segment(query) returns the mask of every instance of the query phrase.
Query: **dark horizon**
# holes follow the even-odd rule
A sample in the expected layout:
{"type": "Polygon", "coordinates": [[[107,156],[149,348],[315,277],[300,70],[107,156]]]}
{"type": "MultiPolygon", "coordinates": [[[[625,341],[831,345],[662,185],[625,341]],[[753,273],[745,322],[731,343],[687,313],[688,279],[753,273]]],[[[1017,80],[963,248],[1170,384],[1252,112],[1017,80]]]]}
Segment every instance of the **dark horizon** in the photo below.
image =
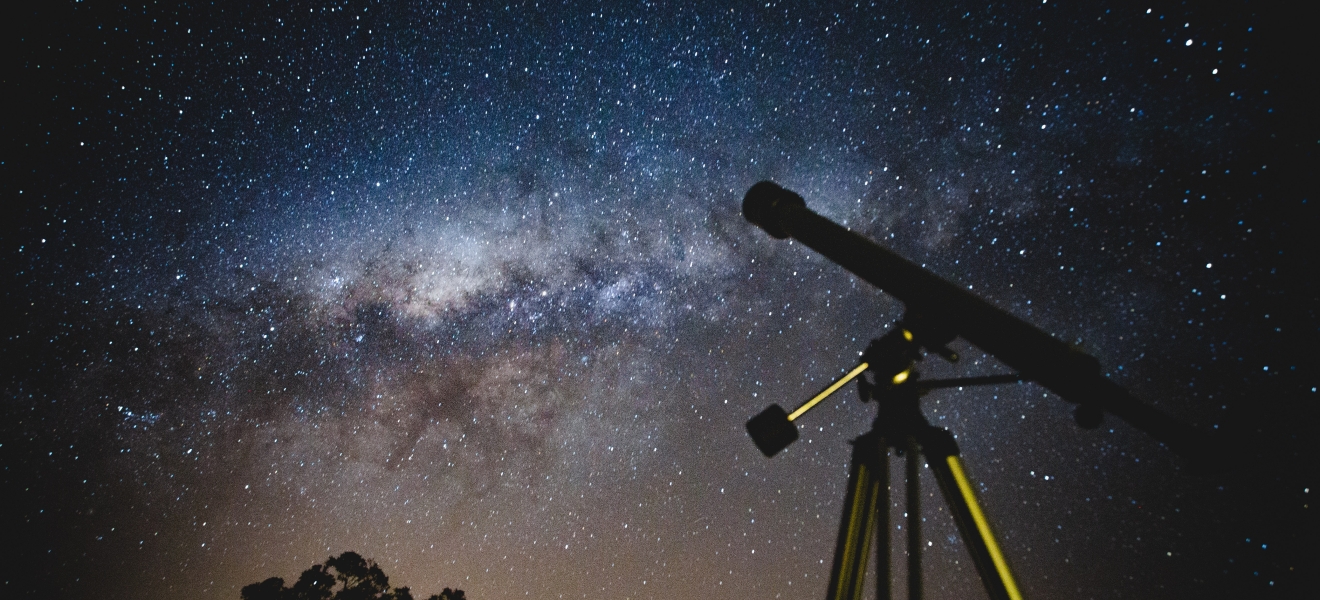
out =
{"type": "MultiPolygon", "coordinates": [[[[349,550],[376,561],[397,587],[464,589],[469,597],[819,597],[824,594],[846,480],[849,440],[868,429],[874,411],[846,389],[801,419],[802,439],[771,460],[760,455],[742,425],[771,402],[792,408],[852,365],[861,350],[902,315],[902,305],[801,245],[772,239],[741,216],[740,201],[752,183],[770,179],[803,195],[809,207],[1098,359],[1107,375],[1145,402],[1229,446],[1235,466],[1199,474],[1153,440],[1111,416],[1094,432],[1074,425],[1070,405],[1035,384],[933,391],[921,404],[929,420],[953,433],[1026,598],[1310,597],[1319,587],[1310,567],[1317,409],[1314,209],[1315,77],[1300,16],[1274,6],[997,4],[842,3],[822,8],[763,2],[727,7],[339,3],[334,5],[136,7],[87,1],[23,8],[6,25],[14,51],[2,85],[17,106],[3,123],[5,344],[0,453],[11,560],[0,586],[5,597],[238,599],[241,587],[276,576],[292,582],[308,566],[349,550]]],[[[980,582],[926,471],[926,597],[980,597],[980,582]]],[[[931,357],[918,367],[928,378],[988,376],[1008,369],[960,339],[956,366],[931,357]]],[[[898,574],[903,532],[893,531],[898,574]]]]}

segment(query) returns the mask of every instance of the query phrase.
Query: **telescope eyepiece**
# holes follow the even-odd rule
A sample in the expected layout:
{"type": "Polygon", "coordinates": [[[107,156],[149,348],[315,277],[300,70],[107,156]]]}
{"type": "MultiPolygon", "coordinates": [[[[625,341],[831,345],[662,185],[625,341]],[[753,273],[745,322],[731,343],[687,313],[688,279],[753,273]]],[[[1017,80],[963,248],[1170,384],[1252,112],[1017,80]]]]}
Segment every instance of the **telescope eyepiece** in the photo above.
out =
{"type": "Polygon", "coordinates": [[[761,181],[752,186],[745,195],[742,206],[744,218],[760,227],[773,237],[780,239],[788,238],[790,233],[782,224],[785,211],[792,208],[805,208],[805,201],[801,196],[770,181],[761,181]]]}

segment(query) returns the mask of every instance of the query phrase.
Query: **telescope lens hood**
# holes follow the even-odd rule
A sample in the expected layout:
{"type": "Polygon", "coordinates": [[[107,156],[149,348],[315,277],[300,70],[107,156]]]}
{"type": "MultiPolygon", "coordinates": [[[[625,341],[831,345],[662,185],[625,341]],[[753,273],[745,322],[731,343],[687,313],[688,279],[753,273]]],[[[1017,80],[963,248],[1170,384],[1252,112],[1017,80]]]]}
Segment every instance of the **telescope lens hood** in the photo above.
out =
{"type": "Polygon", "coordinates": [[[752,186],[744,197],[742,208],[744,217],[749,221],[760,227],[773,237],[780,239],[789,238],[790,232],[782,224],[787,211],[794,208],[805,208],[805,201],[801,196],[770,181],[762,181],[752,186]]]}

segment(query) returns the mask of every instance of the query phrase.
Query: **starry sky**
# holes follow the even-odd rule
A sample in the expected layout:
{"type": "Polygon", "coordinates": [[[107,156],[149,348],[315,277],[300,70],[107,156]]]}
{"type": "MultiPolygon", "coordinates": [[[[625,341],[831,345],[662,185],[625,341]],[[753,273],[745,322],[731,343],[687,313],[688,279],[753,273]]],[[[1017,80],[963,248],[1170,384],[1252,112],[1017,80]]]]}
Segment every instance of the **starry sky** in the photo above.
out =
{"type": "MultiPolygon", "coordinates": [[[[772,401],[792,408],[853,364],[859,351],[903,315],[903,306],[801,245],[773,239],[741,217],[740,202],[749,185],[768,178],[802,194],[811,208],[1096,356],[1110,376],[1142,399],[1210,435],[1234,458],[1203,474],[1117,418],[1090,432],[1073,425],[1070,405],[1033,384],[941,390],[922,401],[929,420],[953,432],[1027,598],[1307,597],[1317,589],[1313,558],[1317,407],[1314,229],[1315,74],[1298,16],[1258,2],[1200,3],[712,3],[350,2],[122,4],[89,0],[7,10],[3,176],[4,400],[0,421],[7,597],[236,599],[242,585],[299,571],[352,549],[422,595],[457,586],[474,598],[816,598],[824,595],[847,475],[848,441],[868,428],[875,409],[842,392],[799,421],[803,439],[772,460],[759,455],[742,424],[772,401]]],[[[928,471],[922,474],[927,598],[976,598],[981,584],[928,471]]],[[[926,378],[1005,373],[995,360],[959,339],[960,363],[924,360],[926,378]]]]}

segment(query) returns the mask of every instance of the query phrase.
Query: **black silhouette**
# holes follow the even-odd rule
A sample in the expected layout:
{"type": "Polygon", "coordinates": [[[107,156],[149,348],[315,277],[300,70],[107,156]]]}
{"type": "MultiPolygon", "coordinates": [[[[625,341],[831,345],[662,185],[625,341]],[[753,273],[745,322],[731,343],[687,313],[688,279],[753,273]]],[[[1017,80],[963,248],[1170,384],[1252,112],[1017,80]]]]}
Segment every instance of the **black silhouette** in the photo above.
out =
{"type": "MultiPolygon", "coordinates": [[[[283,578],[274,577],[244,587],[241,591],[241,600],[415,600],[408,587],[391,588],[387,577],[375,563],[354,552],[349,551],[327,559],[324,564],[317,564],[303,572],[293,587],[285,587],[283,578]]],[[[445,588],[440,594],[430,596],[426,600],[467,600],[464,591],[445,588]]]]}

